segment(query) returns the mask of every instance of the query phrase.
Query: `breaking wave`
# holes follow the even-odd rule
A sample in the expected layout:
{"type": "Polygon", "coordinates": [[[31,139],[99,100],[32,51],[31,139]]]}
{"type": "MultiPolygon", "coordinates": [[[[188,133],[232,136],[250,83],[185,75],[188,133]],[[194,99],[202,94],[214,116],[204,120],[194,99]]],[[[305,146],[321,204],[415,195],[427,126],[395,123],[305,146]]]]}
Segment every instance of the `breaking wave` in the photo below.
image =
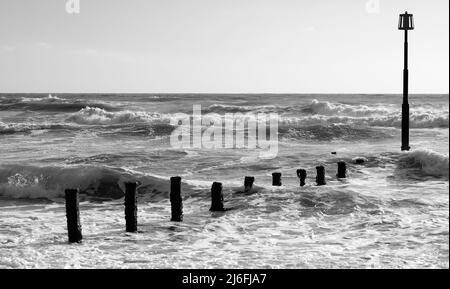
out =
{"type": "Polygon", "coordinates": [[[338,115],[343,115],[357,117],[363,117],[372,114],[386,114],[390,113],[396,109],[393,105],[381,105],[379,104],[371,106],[363,105],[354,105],[335,103],[331,103],[326,101],[322,102],[314,99],[311,103],[305,106],[301,107],[300,111],[304,113],[333,116],[338,115]]]}
{"type": "MultiPolygon", "coordinates": [[[[373,127],[392,127],[397,128],[401,127],[401,109],[397,106],[392,104],[357,105],[334,103],[324,101],[312,100],[310,104],[298,106],[279,106],[273,105],[251,106],[247,106],[216,104],[211,105],[202,111],[204,113],[215,113],[219,114],[232,113],[279,113],[281,124],[287,126],[313,126],[320,125],[327,126],[335,124],[340,125],[368,126],[373,127]]],[[[410,124],[411,128],[449,128],[449,113],[448,108],[437,108],[430,105],[423,105],[423,106],[411,109],[410,118],[410,124]]]]}
{"type": "Polygon", "coordinates": [[[45,199],[52,200],[63,197],[65,189],[75,188],[79,188],[82,195],[89,197],[107,199],[121,199],[124,195],[124,182],[129,181],[138,181],[140,184],[139,193],[153,195],[158,194],[162,194],[166,195],[169,190],[169,181],[158,177],[128,171],[124,169],[112,168],[101,166],[84,166],[62,167],[56,166],[42,167],[22,165],[9,165],[0,167],[0,196],[7,198],[18,199],[45,199]]]}
{"type": "MultiPolygon", "coordinates": [[[[401,109],[391,104],[382,105],[378,104],[372,106],[362,105],[354,105],[322,102],[313,99],[312,103],[301,107],[298,115],[293,116],[291,115],[283,117],[283,122],[287,124],[293,124],[306,126],[317,125],[327,125],[334,124],[364,126],[379,127],[392,127],[397,128],[401,127],[401,109]]],[[[412,109],[410,115],[410,128],[449,128],[449,112],[447,107],[438,109],[434,107],[425,105],[421,107],[412,109]]]]}
{"type": "Polygon", "coordinates": [[[88,106],[93,106],[98,107],[104,109],[113,110],[117,110],[116,108],[110,105],[103,103],[93,103],[86,100],[61,98],[53,95],[50,95],[45,97],[16,97],[1,99],[0,102],[0,111],[14,110],[37,111],[60,112],[75,112],[80,110],[88,106]]]}
{"type": "Polygon", "coordinates": [[[305,140],[314,140],[323,141],[340,140],[349,141],[369,139],[384,139],[394,136],[385,131],[364,127],[360,127],[349,125],[343,125],[332,124],[328,125],[321,125],[299,126],[279,126],[279,136],[284,139],[305,140]]]}
{"type": "MultiPolygon", "coordinates": [[[[384,127],[401,128],[401,113],[396,114],[364,117],[334,116],[329,116],[317,115],[294,117],[288,117],[282,118],[282,122],[287,125],[307,126],[318,125],[329,125],[334,124],[379,127],[384,127]]],[[[412,112],[410,118],[410,127],[419,129],[424,128],[449,128],[449,115],[442,114],[438,115],[433,113],[422,113],[412,112]]]]}
{"type": "Polygon", "coordinates": [[[399,158],[400,164],[403,168],[413,168],[420,169],[423,174],[438,177],[449,177],[449,156],[447,155],[436,152],[426,149],[421,149],[406,153],[399,158]]]}
{"type": "Polygon", "coordinates": [[[82,109],[76,113],[67,118],[66,121],[73,122],[78,124],[91,125],[103,125],[112,124],[131,123],[148,122],[158,120],[163,120],[163,115],[156,113],[139,112],[129,111],[123,111],[111,112],[99,107],[89,107],[89,106],[82,109]]]}
{"type": "Polygon", "coordinates": [[[21,133],[25,133],[36,130],[58,129],[70,129],[71,127],[66,125],[58,124],[47,124],[25,123],[6,123],[0,122],[0,135],[10,134],[21,133]]]}
{"type": "Polygon", "coordinates": [[[270,113],[284,112],[292,110],[292,108],[287,106],[264,105],[262,106],[244,106],[234,105],[218,104],[214,104],[202,110],[203,113],[216,113],[220,114],[227,113],[270,113]]]}

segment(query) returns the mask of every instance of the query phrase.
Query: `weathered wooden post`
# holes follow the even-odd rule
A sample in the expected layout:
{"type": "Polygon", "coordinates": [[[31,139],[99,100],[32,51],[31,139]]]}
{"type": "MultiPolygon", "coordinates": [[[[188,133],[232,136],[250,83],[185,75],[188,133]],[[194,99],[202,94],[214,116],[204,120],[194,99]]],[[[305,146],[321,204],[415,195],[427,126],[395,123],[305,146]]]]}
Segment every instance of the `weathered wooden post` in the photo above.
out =
{"type": "Polygon", "coordinates": [[[170,194],[171,210],[171,221],[176,222],[182,222],[183,220],[183,206],[181,194],[181,177],[172,177],[171,180],[170,194]]]}
{"type": "Polygon", "coordinates": [[[276,172],[272,174],[273,180],[273,186],[282,186],[281,178],[282,174],[278,172],[276,172]]]}
{"type": "Polygon", "coordinates": [[[339,163],[338,161],[338,165],[337,178],[346,178],[346,171],[347,173],[346,163],[344,161],[340,161],[339,163]]]}
{"type": "Polygon", "coordinates": [[[306,180],[307,174],[306,170],[302,169],[298,169],[300,170],[297,170],[297,176],[299,177],[300,181],[300,186],[302,187],[306,185],[305,180],[306,180]]]}
{"type": "Polygon", "coordinates": [[[65,204],[66,208],[67,226],[69,243],[80,243],[82,240],[82,230],[80,222],[79,205],[79,189],[65,189],[65,204]]]}
{"type": "Polygon", "coordinates": [[[254,177],[246,176],[244,182],[244,192],[249,192],[251,190],[254,183],[255,179],[254,177]]]}
{"type": "Polygon", "coordinates": [[[326,185],[325,174],[325,167],[323,166],[317,166],[316,168],[317,172],[316,181],[317,185],[320,186],[326,185]]]}
{"type": "Polygon", "coordinates": [[[126,182],[125,185],[125,202],[124,200],[125,210],[126,232],[134,233],[137,232],[137,196],[136,191],[137,183],[135,182],[126,182]]]}
{"type": "Polygon", "coordinates": [[[217,211],[225,211],[224,204],[222,183],[215,182],[212,184],[211,191],[211,206],[210,211],[214,212],[217,211]]]}

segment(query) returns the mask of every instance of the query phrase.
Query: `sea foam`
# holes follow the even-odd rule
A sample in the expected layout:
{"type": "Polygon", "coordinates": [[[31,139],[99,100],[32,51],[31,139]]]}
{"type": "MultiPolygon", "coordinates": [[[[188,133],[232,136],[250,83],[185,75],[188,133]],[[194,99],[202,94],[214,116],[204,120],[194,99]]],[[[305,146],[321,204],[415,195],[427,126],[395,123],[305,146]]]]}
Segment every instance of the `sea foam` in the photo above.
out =
{"type": "Polygon", "coordinates": [[[24,133],[29,132],[35,130],[58,129],[62,129],[69,128],[68,126],[59,124],[45,123],[40,124],[38,123],[6,123],[0,122],[0,135],[5,134],[24,133]]]}
{"type": "MultiPolygon", "coordinates": [[[[257,106],[214,104],[202,110],[203,113],[216,113],[222,115],[226,113],[278,113],[280,116],[280,125],[285,126],[311,126],[322,125],[326,126],[335,124],[342,125],[370,126],[375,127],[389,127],[400,128],[402,119],[401,108],[393,104],[376,104],[366,105],[335,103],[327,101],[320,101],[315,99],[306,105],[294,106],[261,105],[257,106]]],[[[419,107],[411,107],[410,120],[410,124],[411,128],[449,128],[449,112],[447,107],[437,108],[430,105],[423,105],[419,107]]]]}
{"type": "Polygon", "coordinates": [[[393,111],[394,109],[393,105],[381,105],[379,104],[371,106],[363,105],[351,105],[347,104],[333,103],[326,101],[319,101],[314,98],[311,103],[303,107],[302,107],[301,111],[307,113],[323,115],[334,115],[359,116],[366,116],[369,114],[387,114],[393,111]]]}
{"type": "Polygon", "coordinates": [[[155,113],[140,112],[130,111],[123,111],[111,112],[99,107],[91,107],[87,106],[76,113],[67,118],[66,121],[73,122],[78,124],[91,125],[100,125],[113,124],[128,123],[143,122],[147,122],[155,120],[161,120],[162,118],[161,114],[155,113]]]}
{"type": "MultiPolygon", "coordinates": [[[[297,115],[282,116],[283,123],[301,125],[305,126],[338,124],[364,126],[381,127],[393,127],[397,128],[401,127],[402,118],[401,109],[392,104],[355,105],[335,103],[324,101],[313,100],[310,104],[301,107],[297,115]]],[[[449,128],[449,111],[447,107],[439,108],[428,106],[423,106],[412,108],[410,114],[410,128],[449,128]]]]}

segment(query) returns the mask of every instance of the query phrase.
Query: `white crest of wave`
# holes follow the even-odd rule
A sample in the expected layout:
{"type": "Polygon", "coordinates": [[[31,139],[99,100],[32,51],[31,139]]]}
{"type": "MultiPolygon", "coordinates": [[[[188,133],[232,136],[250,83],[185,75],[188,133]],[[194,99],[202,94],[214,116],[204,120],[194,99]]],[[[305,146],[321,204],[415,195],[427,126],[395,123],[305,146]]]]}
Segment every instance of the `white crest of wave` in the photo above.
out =
{"type": "Polygon", "coordinates": [[[286,106],[267,105],[249,106],[241,105],[221,104],[213,104],[211,105],[205,109],[206,113],[212,112],[221,113],[265,113],[276,112],[288,109],[290,107],[286,106]]]}
{"type": "Polygon", "coordinates": [[[50,94],[46,97],[39,98],[33,97],[35,98],[26,97],[22,97],[21,101],[22,100],[24,102],[46,102],[44,101],[52,102],[61,101],[65,101],[66,99],[61,98],[57,96],[50,94]]]}
{"type": "Polygon", "coordinates": [[[76,123],[80,124],[93,125],[97,125],[116,124],[125,123],[144,122],[161,119],[163,117],[159,114],[155,113],[139,112],[129,111],[109,112],[104,109],[96,107],[91,107],[87,107],[82,109],[68,118],[67,121],[76,123]]]}
{"type": "Polygon", "coordinates": [[[72,188],[78,188],[82,191],[88,192],[94,195],[106,197],[121,197],[122,193],[117,191],[118,186],[124,192],[124,182],[131,180],[139,181],[143,185],[148,187],[152,190],[156,190],[162,192],[168,192],[169,184],[168,180],[123,169],[115,169],[107,167],[97,166],[84,166],[64,167],[58,166],[40,167],[25,165],[9,165],[0,167],[0,195],[2,196],[20,199],[27,198],[33,199],[40,198],[52,199],[64,196],[65,189],[72,188]],[[98,191],[102,185],[107,185],[103,192],[98,191]]]}
{"type": "Polygon", "coordinates": [[[310,112],[314,114],[327,115],[336,115],[359,116],[366,116],[369,114],[387,114],[393,111],[393,105],[375,105],[372,107],[365,105],[351,105],[347,104],[333,103],[326,101],[322,102],[314,99],[310,105],[306,108],[311,111],[310,112]]]}
{"type": "MultiPolygon", "coordinates": [[[[391,104],[381,105],[383,104],[376,104],[371,107],[364,105],[354,105],[324,102],[313,100],[312,103],[303,108],[302,112],[306,112],[310,115],[302,115],[294,117],[283,117],[282,121],[287,124],[293,124],[306,126],[309,125],[320,125],[339,124],[384,127],[401,127],[402,116],[401,112],[401,108],[391,104]]],[[[419,107],[412,107],[410,115],[410,124],[411,128],[445,128],[449,127],[449,112],[447,107],[438,108],[427,105],[419,107]]]]}
{"type": "Polygon", "coordinates": [[[62,125],[47,123],[40,123],[42,124],[35,123],[6,123],[0,122],[0,134],[4,134],[22,132],[26,132],[34,130],[42,130],[56,128],[60,128],[64,127],[62,125]]]}
{"type": "Polygon", "coordinates": [[[427,149],[420,149],[414,151],[408,152],[402,156],[401,156],[400,160],[406,163],[412,167],[419,167],[425,174],[433,176],[449,176],[449,155],[443,154],[427,149]]]}

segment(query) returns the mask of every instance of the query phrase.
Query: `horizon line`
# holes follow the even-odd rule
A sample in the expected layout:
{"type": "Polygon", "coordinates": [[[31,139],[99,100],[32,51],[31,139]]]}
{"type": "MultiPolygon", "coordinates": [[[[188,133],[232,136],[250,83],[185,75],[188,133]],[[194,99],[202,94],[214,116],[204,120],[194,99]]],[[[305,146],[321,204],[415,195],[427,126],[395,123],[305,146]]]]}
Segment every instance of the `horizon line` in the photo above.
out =
{"type": "MultiPolygon", "coordinates": [[[[149,94],[168,95],[172,95],[176,94],[181,95],[191,94],[202,95],[243,95],[241,94],[250,95],[312,95],[316,94],[319,95],[327,94],[330,95],[339,95],[343,94],[348,95],[402,95],[402,92],[379,92],[375,93],[351,92],[54,92],[56,91],[50,92],[0,92],[0,94],[129,94],[149,94]]],[[[425,94],[434,95],[449,95],[449,92],[419,92],[415,93],[409,93],[409,95],[421,95],[425,94]]]]}

